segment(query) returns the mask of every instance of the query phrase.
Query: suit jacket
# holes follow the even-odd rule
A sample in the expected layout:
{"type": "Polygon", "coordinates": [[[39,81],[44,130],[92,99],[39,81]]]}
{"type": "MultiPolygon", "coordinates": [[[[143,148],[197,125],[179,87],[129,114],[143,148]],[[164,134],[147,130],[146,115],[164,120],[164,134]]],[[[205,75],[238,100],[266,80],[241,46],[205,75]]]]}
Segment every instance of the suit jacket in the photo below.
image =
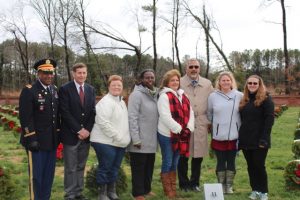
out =
{"type": "MultiPolygon", "coordinates": [[[[95,92],[94,88],[90,85],[86,83],[84,85],[84,104],[82,107],[80,100],[79,94],[74,81],[70,81],[64,85],[59,89],[59,101],[60,105],[59,109],[61,117],[61,139],[63,144],[72,145],[76,145],[79,139],[78,137],[78,133],[82,128],[86,128],[90,133],[94,125],[95,117],[95,102],[96,104],[95,96],[95,92]]],[[[89,142],[89,137],[84,141],[89,142]]]]}
{"type": "Polygon", "coordinates": [[[57,126],[58,122],[58,99],[57,90],[56,86],[50,85],[51,93],[47,92],[38,79],[33,85],[27,85],[22,91],[20,95],[19,104],[19,109],[20,123],[22,128],[22,132],[20,140],[20,143],[27,149],[29,143],[35,141],[39,142],[40,146],[39,150],[53,150],[57,148],[58,140],[57,126]]]}

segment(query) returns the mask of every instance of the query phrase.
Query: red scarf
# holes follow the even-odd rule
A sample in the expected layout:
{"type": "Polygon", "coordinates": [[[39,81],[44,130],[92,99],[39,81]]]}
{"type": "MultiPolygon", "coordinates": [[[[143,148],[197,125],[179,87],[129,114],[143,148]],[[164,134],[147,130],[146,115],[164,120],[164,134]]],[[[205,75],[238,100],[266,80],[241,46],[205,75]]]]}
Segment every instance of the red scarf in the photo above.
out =
{"type": "Polygon", "coordinates": [[[181,104],[179,100],[172,92],[168,92],[166,93],[167,95],[169,100],[170,110],[172,117],[175,121],[181,125],[183,132],[182,130],[180,134],[175,134],[171,131],[171,139],[172,147],[173,151],[179,150],[180,155],[183,155],[187,157],[189,156],[189,147],[190,135],[190,131],[187,131],[186,128],[190,118],[190,102],[188,98],[187,98],[185,94],[182,95],[182,100],[181,104]]]}

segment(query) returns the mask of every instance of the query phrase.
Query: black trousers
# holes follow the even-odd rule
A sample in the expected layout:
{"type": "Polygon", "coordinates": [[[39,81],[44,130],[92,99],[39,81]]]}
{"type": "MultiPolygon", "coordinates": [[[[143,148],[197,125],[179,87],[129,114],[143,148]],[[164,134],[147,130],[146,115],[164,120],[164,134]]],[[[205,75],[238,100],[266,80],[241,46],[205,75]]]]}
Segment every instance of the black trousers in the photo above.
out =
{"type": "Polygon", "coordinates": [[[235,163],[236,155],[237,151],[235,150],[228,150],[224,151],[214,150],[217,158],[217,162],[216,171],[218,172],[228,170],[236,172],[235,163]]]}
{"type": "Polygon", "coordinates": [[[190,187],[199,186],[199,182],[201,171],[201,164],[203,160],[203,158],[192,158],[191,165],[191,176],[189,180],[188,175],[188,162],[189,158],[182,156],[181,155],[179,161],[177,170],[178,174],[179,186],[181,188],[186,188],[190,187]]]}
{"type": "Polygon", "coordinates": [[[252,190],[252,191],[256,191],[264,193],[268,193],[268,181],[267,174],[265,166],[266,156],[267,158],[268,149],[255,149],[251,150],[243,150],[243,153],[247,163],[248,167],[248,172],[250,183],[252,190]]]}
{"type": "Polygon", "coordinates": [[[132,193],[133,197],[135,197],[147,194],[151,191],[151,185],[154,167],[155,157],[155,153],[136,153],[130,152],[130,161],[132,177],[132,193]]]}

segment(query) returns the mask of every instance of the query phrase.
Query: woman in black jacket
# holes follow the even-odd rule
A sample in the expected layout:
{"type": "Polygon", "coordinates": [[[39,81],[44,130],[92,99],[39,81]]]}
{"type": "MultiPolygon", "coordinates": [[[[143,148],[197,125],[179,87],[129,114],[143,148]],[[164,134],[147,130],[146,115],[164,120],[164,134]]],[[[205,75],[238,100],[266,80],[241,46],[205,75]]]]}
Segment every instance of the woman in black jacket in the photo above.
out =
{"type": "Polygon", "coordinates": [[[252,190],[249,198],[253,199],[268,200],[268,186],[267,173],[265,167],[265,163],[268,151],[271,145],[271,141],[270,137],[271,131],[274,121],[274,104],[271,98],[268,94],[262,79],[256,75],[252,75],[247,80],[244,89],[244,95],[240,103],[241,126],[239,132],[239,149],[242,150],[248,166],[248,173],[252,190]]]}

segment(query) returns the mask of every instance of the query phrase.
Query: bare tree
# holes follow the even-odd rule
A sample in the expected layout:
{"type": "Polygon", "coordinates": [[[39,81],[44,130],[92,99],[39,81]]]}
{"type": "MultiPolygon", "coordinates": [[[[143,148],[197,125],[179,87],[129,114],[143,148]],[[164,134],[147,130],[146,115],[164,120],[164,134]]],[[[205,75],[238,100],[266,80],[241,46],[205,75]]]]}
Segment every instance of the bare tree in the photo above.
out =
{"type": "MultiPolygon", "coordinates": [[[[24,5],[20,2],[13,8],[18,10],[17,15],[14,15],[9,19],[4,16],[1,20],[4,27],[9,33],[11,33],[14,38],[15,46],[16,49],[19,54],[20,59],[23,67],[25,71],[28,83],[31,83],[32,80],[29,68],[29,62],[28,47],[29,45],[27,29],[28,25],[26,24],[26,20],[24,19],[23,10],[24,5]]],[[[14,11],[10,12],[14,14],[14,11]]]]}
{"type": "Polygon", "coordinates": [[[56,0],[31,0],[30,2],[32,7],[34,8],[44,25],[47,27],[50,41],[51,49],[49,56],[55,59],[54,48],[54,42],[56,37],[58,20],[57,15],[54,9],[55,9],[57,2],[56,0]]]}
{"type": "Polygon", "coordinates": [[[175,35],[174,32],[175,27],[174,26],[175,22],[175,18],[176,2],[175,4],[176,0],[173,0],[172,15],[172,20],[170,24],[171,24],[171,28],[172,42],[172,55],[173,69],[175,69],[175,47],[174,40],[175,42],[174,35],[175,35]]]}
{"type": "Polygon", "coordinates": [[[171,31],[172,47],[172,54],[173,70],[175,67],[176,60],[177,60],[179,70],[182,75],[183,73],[183,71],[180,56],[178,42],[179,44],[178,33],[180,32],[178,32],[180,25],[180,0],[173,0],[172,3],[172,9],[171,13],[172,15],[171,20],[167,17],[161,17],[163,20],[169,24],[171,28],[169,31],[171,31]]]}
{"type": "Polygon", "coordinates": [[[175,39],[174,37],[175,33],[174,35],[175,29],[174,31],[175,27],[174,28],[175,21],[175,17],[176,3],[174,3],[178,0],[173,0],[172,3],[172,8],[171,12],[172,16],[170,21],[169,17],[164,16],[160,16],[161,19],[166,22],[170,25],[171,29],[169,29],[167,30],[171,32],[171,38],[172,48],[171,46],[172,52],[172,66],[173,64],[172,68],[175,69],[175,41],[174,43],[175,39]]]}
{"type": "Polygon", "coordinates": [[[229,71],[233,72],[233,70],[225,54],[222,49],[216,42],[210,33],[209,29],[208,28],[205,24],[203,20],[193,12],[185,0],[183,3],[183,4],[186,10],[201,26],[202,27],[212,43],[219,53],[223,59],[229,71]]]}
{"type": "Polygon", "coordinates": [[[283,36],[284,49],[285,65],[285,92],[286,94],[290,94],[290,88],[288,72],[289,68],[289,57],[287,45],[287,36],[286,19],[285,2],[284,0],[280,0],[282,12],[282,18],[283,36]]]}
{"type": "Polygon", "coordinates": [[[86,8],[84,4],[84,0],[80,0],[77,2],[77,6],[76,11],[74,17],[76,21],[79,26],[79,30],[80,29],[83,36],[84,41],[85,45],[85,47],[84,49],[87,55],[88,59],[90,59],[91,55],[91,50],[92,50],[89,38],[89,33],[87,32],[86,23],[86,8]]]}
{"type": "Polygon", "coordinates": [[[279,2],[281,6],[282,14],[282,21],[283,39],[283,49],[285,65],[285,71],[284,75],[285,83],[285,92],[286,94],[290,94],[290,89],[289,72],[289,68],[290,62],[288,50],[287,43],[287,32],[286,15],[285,4],[285,0],[263,0],[262,3],[263,4],[267,4],[267,6],[270,5],[275,2],[279,2]]]}
{"type": "Polygon", "coordinates": [[[100,72],[100,76],[102,79],[106,89],[107,87],[107,80],[102,71],[99,60],[96,54],[92,48],[89,37],[89,34],[87,30],[86,23],[86,15],[85,11],[86,9],[84,5],[84,0],[79,0],[76,13],[75,18],[78,24],[79,29],[80,29],[83,36],[84,41],[85,45],[85,51],[87,55],[88,61],[89,62],[91,58],[91,54],[93,56],[96,62],[98,68],[100,72]]]}
{"type": "Polygon", "coordinates": [[[153,69],[156,73],[157,63],[157,54],[156,39],[156,23],[157,9],[156,4],[158,0],[153,0],[153,25],[152,29],[153,33],[152,32],[153,38],[153,52],[154,56],[153,61],[154,59],[153,64],[153,69]]]}
{"type": "Polygon", "coordinates": [[[179,52],[178,41],[178,37],[179,21],[179,16],[180,4],[180,0],[174,0],[175,11],[174,16],[174,22],[173,27],[174,25],[174,43],[176,55],[177,60],[180,73],[183,74],[182,64],[181,64],[179,52]]]}
{"type": "Polygon", "coordinates": [[[65,53],[65,66],[67,70],[68,78],[68,80],[71,80],[70,67],[69,68],[70,62],[69,58],[70,59],[68,42],[70,38],[69,37],[69,28],[71,20],[74,16],[76,9],[76,4],[75,0],[58,0],[58,6],[56,9],[57,13],[58,12],[60,20],[60,24],[62,31],[62,33],[58,32],[59,37],[63,40],[63,44],[65,53]]]}
{"type": "Polygon", "coordinates": [[[157,9],[156,5],[158,0],[153,0],[153,1],[152,5],[147,6],[143,6],[143,9],[152,13],[152,30],[153,46],[153,69],[156,73],[157,65],[157,53],[156,36],[156,21],[157,13],[157,9]]]}
{"type": "Polygon", "coordinates": [[[210,48],[210,42],[207,31],[210,31],[210,20],[207,15],[206,12],[205,5],[203,5],[203,10],[204,26],[206,27],[205,32],[205,34],[206,38],[205,36],[206,48],[206,54],[207,62],[206,67],[207,65],[205,76],[207,79],[208,77],[210,66],[210,51],[209,46],[210,48]]]}
{"type": "Polygon", "coordinates": [[[85,26],[92,30],[91,31],[95,33],[103,36],[119,43],[123,44],[128,47],[112,47],[114,46],[105,47],[93,48],[96,49],[113,49],[126,50],[135,52],[136,58],[137,56],[137,61],[135,69],[133,70],[135,78],[137,78],[140,70],[142,56],[144,52],[145,52],[151,47],[146,48],[142,53],[141,49],[142,43],[141,33],[146,31],[145,27],[140,24],[139,19],[137,14],[136,13],[136,18],[137,22],[139,39],[139,45],[136,45],[130,42],[122,36],[122,34],[117,31],[110,26],[106,24],[102,23],[100,24],[100,28],[97,28],[91,25],[87,24],[85,26]]]}
{"type": "MultiPolygon", "coordinates": [[[[55,55],[54,47],[54,43],[56,36],[57,31],[58,17],[55,11],[56,6],[58,1],[54,0],[30,0],[30,4],[34,9],[38,15],[43,24],[45,25],[48,31],[50,41],[51,49],[49,56],[55,60],[56,60],[55,55]]],[[[57,84],[58,80],[57,82],[58,77],[56,75],[55,78],[55,84],[57,84]]]]}

